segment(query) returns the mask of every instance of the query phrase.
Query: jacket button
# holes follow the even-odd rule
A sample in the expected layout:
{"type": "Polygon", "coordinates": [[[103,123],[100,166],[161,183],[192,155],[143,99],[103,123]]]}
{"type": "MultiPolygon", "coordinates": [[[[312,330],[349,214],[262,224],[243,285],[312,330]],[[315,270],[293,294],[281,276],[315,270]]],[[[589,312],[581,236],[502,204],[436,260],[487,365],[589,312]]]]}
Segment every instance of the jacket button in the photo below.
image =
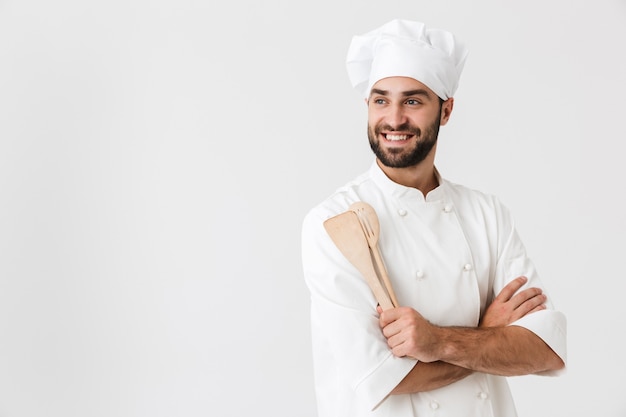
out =
{"type": "Polygon", "coordinates": [[[401,216],[405,216],[407,215],[407,211],[404,209],[400,209],[399,208],[398,213],[401,216]]]}

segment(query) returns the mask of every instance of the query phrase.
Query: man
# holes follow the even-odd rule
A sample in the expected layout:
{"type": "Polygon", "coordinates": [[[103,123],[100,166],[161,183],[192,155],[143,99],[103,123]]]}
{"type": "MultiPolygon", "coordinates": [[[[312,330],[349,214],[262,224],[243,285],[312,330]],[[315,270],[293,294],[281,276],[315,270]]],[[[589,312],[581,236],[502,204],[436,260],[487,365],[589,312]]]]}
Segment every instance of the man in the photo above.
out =
{"type": "Polygon", "coordinates": [[[421,23],[397,19],[368,34],[353,37],[346,62],[351,83],[364,95],[368,109],[368,138],[376,159],[369,170],[341,188],[307,214],[302,227],[302,250],[305,281],[311,293],[311,318],[318,413],[320,417],[406,416],[516,416],[515,410],[505,376],[535,374],[556,375],[566,366],[566,323],[564,315],[554,309],[519,238],[508,210],[494,197],[444,180],[434,166],[439,127],[447,124],[453,109],[453,98],[468,51],[448,32],[427,28],[421,23]],[[379,243],[400,307],[382,311],[365,281],[334,244],[323,227],[324,220],[346,211],[356,200],[372,204],[379,217],[381,232],[379,243]]]}

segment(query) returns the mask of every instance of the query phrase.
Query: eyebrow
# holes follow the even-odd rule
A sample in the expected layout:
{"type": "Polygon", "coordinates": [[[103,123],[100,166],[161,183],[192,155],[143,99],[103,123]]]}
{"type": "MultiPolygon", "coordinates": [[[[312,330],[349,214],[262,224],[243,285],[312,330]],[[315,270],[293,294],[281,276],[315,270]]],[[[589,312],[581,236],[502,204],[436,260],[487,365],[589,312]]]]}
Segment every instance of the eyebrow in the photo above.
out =
{"type": "MultiPolygon", "coordinates": [[[[430,97],[428,91],[424,89],[417,89],[413,90],[403,91],[401,94],[405,97],[419,95],[427,97],[430,97]]],[[[389,95],[389,91],[387,90],[375,89],[375,88],[371,90],[371,95],[376,94],[385,96],[389,95]]]]}

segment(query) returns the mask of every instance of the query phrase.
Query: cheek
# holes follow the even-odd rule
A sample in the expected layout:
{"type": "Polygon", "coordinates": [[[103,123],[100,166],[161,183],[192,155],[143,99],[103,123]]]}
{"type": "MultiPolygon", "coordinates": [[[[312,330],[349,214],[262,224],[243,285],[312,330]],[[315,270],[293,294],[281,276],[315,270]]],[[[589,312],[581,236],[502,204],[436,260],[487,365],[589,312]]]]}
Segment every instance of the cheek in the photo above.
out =
{"type": "Polygon", "coordinates": [[[384,122],[384,118],[382,117],[381,117],[380,113],[369,112],[368,114],[368,118],[367,122],[369,127],[374,128],[380,125],[384,122]]]}
{"type": "Polygon", "coordinates": [[[433,125],[434,124],[440,124],[444,122],[444,118],[443,114],[437,111],[438,112],[430,112],[426,115],[424,115],[414,122],[424,127],[433,125]]]}
{"type": "Polygon", "coordinates": [[[370,108],[368,108],[367,116],[370,123],[374,123],[377,120],[381,118],[379,112],[377,112],[373,110],[370,108]]]}

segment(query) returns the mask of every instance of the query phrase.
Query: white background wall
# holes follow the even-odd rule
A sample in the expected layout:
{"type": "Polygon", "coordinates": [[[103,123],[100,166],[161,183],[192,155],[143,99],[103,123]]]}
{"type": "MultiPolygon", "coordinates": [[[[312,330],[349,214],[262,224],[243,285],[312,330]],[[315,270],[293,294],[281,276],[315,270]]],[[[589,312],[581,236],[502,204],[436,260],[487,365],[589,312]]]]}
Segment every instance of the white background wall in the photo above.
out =
{"type": "Polygon", "coordinates": [[[561,378],[522,377],[510,379],[521,417],[626,417],[623,389],[625,241],[624,164],[623,152],[626,81],[626,2],[622,0],[566,0],[517,2],[448,0],[269,1],[135,0],[84,1],[0,0],[0,417],[250,416],[315,417],[308,316],[308,294],[301,277],[299,224],[306,211],[340,185],[368,167],[372,159],[365,137],[365,107],[348,83],[344,61],[350,38],[397,17],[426,21],[430,26],[452,30],[472,49],[456,97],[453,119],[441,132],[438,165],[445,177],[497,195],[513,210],[520,232],[556,303],[569,318],[569,372],[561,378]]]}

